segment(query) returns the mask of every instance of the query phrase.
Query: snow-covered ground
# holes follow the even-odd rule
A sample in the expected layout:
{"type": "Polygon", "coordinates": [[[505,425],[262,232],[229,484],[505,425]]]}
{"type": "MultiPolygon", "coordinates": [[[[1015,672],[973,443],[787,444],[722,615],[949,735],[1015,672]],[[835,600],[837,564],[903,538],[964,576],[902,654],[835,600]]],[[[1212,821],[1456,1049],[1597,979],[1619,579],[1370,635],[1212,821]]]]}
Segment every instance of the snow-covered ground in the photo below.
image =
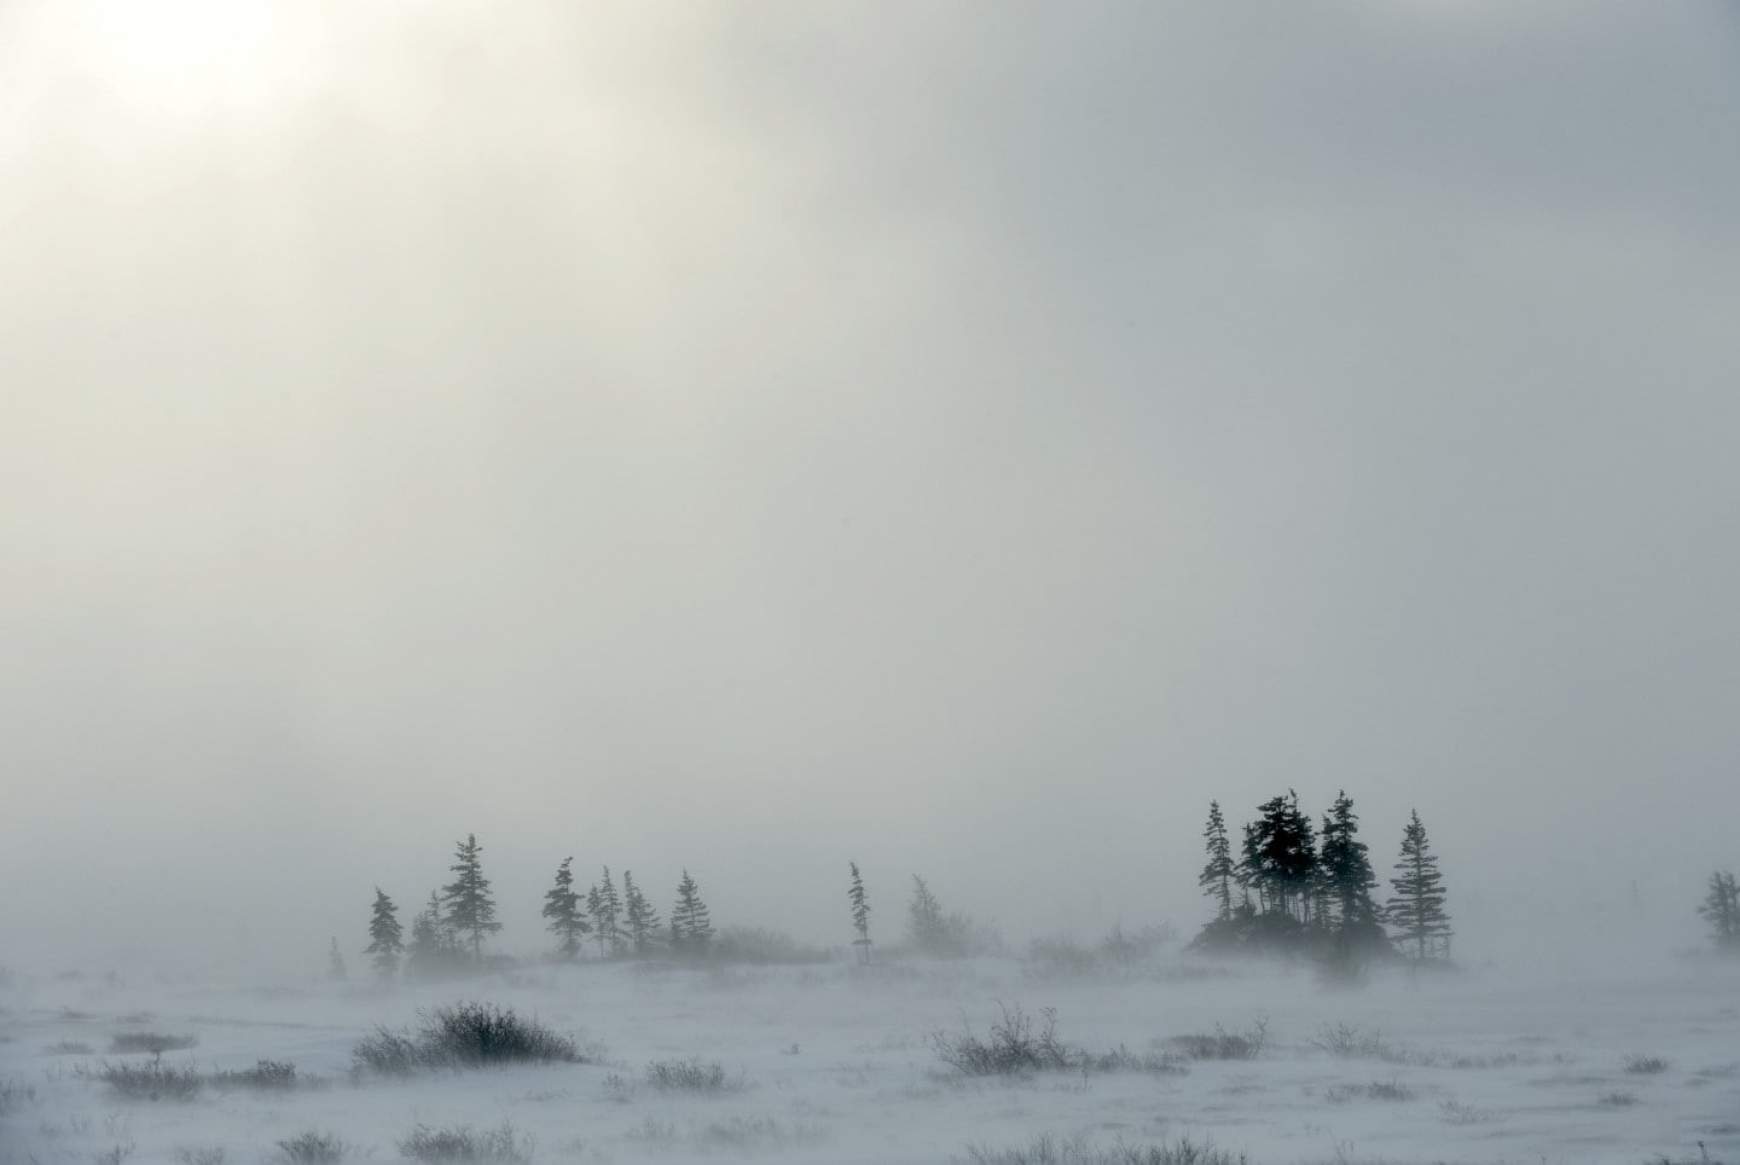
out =
{"type": "Polygon", "coordinates": [[[1169,958],[1132,974],[1068,980],[1037,978],[1020,960],[697,970],[609,965],[534,970],[474,982],[387,992],[329,984],[275,990],[67,980],[19,983],[0,991],[0,1080],[10,1087],[0,1123],[0,1163],[24,1165],[125,1160],[209,1165],[273,1160],[278,1142],[308,1130],[331,1131],[350,1145],[352,1160],[397,1161],[400,1140],[417,1125],[513,1126],[532,1140],[536,1161],[674,1161],[738,1157],[841,1163],[945,1162],[966,1157],[969,1145],[1020,1146],[1041,1133],[1144,1144],[1189,1135],[1268,1163],[1348,1161],[1591,1162],[1700,1161],[1740,1162],[1740,979],[1734,969],[1692,962],[1648,976],[1589,975],[1535,985],[1494,970],[1422,979],[1380,978],[1356,990],[1325,990],[1306,972],[1236,967],[1217,975],[1169,958]],[[1192,1061],[1186,1073],[1044,1073],[1015,1078],[964,1079],[937,1061],[928,1033],[989,1025],[1000,1002],[1056,1010],[1059,1036],[1094,1051],[1122,1044],[1144,1053],[1169,1036],[1268,1022],[1269,1045],[1254,1060],[1192,1061]],[[511,1006],[599,1045],[603,1063],[509,1068],[354,1082],[349,1075],[352,1045],[377,1024],[410,1024],[418,1009],[469,997],[511,1006]],[[124,1101],[78,1070],[108,1058],[114,1035],[143,1030],[198,1037],[197,1047],[163,1057],[208,1072],[285,1059],[322,1084],[286,1092],[206,1089],[193,1101],[124,1101]],[[695,1056],[741,1074],[743,1088],[713,1097],[662,1093],[642,1082],[649,1061],[695,1056]],[[1384,1046],[1345,1058],[1319,1048],[1325,1026],[1345,1024],[1384,1046]],[[1662,1057],[1661,1071],[1627,1071],[1630,1056],[1662,1057]],[[92,1053],[49,1049],[82,1043],[92,1053]]]}

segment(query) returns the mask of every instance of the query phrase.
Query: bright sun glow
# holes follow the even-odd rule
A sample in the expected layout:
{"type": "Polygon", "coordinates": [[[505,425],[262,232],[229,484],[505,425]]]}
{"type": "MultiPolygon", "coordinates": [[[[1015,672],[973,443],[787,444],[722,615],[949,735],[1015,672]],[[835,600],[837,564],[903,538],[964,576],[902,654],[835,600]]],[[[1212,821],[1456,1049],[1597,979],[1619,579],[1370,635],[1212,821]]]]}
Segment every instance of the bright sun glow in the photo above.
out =
{"type": "Polygon", "coordinates": [[[217,106],[248,105],[270,96],[284,78],[285,47],[292,31],[286,18],[296,11],[266,0],[96,0],[87,9],[78,32],[85,58],[104,84],[129,104],[163,111],[192,112],[217,106]]]}

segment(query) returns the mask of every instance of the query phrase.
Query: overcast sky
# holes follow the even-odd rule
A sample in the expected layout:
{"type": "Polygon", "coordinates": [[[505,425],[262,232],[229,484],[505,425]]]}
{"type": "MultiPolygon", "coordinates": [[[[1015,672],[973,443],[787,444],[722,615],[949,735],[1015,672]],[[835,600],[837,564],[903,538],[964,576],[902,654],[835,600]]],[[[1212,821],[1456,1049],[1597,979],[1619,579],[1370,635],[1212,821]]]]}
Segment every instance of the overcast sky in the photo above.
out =
{"type": "Polygon", "coordinates": [[[413,904],[444,878],[453,839],[475,829],[504,903],[503,950],[538,951],[537,900],[558,860],[632,868],[662,906],[686,864],[723,922],[763,923],[842,942],[846,859],[860,861],[889,934],[910,872],[1011,934],[1203,916],[1193,885],[1208,799],[1235,819],[1289,785],[1317,812],[1345,785],[1385,872],[1408,809],[1418,807],[1442,855],[1467,954],[1496,945],[1518,903],[1591,904],[1693,943],[1698,882],[1740,853],[1740,11],[1730,3],[1465,2],[698,4],[60,2],[0,1],[0,872],[5,960],[39,966],[176,955],[318,972],[329,933],[359,948],[374,884],[413,904]]]}

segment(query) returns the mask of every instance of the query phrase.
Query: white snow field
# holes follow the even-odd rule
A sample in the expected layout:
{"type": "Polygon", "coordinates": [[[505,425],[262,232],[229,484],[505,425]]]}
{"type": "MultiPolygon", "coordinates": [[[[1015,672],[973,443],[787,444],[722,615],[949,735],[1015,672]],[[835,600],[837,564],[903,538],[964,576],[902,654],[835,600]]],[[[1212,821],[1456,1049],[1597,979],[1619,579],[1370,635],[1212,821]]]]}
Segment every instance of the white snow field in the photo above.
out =
{"type": "Polygon", "coordinates": [[[67,980],[15,982],[0,998],[0,1164],[252,1163],[288,1159],[277,1143],[314,1129],[343,1140],[348,1160],[395,1161],[415,1127],[514,1128],[514,1146],[537,1162],[739,1160],[845,1163],[951,1162],[981,1151],[1028,1147],[1042,1134],[1104,1146],[1208,1141],[1257,1165],[1308,1162],[1740,1162],[1740,978],[1735,968],[1692,962],[1659,973],[1528,985],[1496,970],[1424,977],[1382,976],[1357,989],[1327,990],[1303,970],[1201,966],[1174,958],[1112,977],[1038,978],[1022,960],[702,969],[606,964],[541,968],[460,983],[380,991],[354,983],[271,989],[67,980]],[[475,999],[511,1007],[596,1046],[602,1062],[430,1072],[406,1079],[352,1078],[352,1046],[378,1024],[410,1025],[422,1008],[475,999]],[[1180,1071],[1060,1071],[969,1079],[938,1061],[928,1036],[969,1023],[982,1034],[1003,1004],[1055,1009],[1060,1037],[1087,1050],[1165,1051],[1167,1037],[1267,1023],[1267,1043],[1254,1059],[1188,1061],[1180,1071]],[[149,1063],[150,1053],[111,1053],[115,1036],[146,1031],[198,1039],[193,1048],[163,1053],[163,1063],[209,1074],[271,1060],[294,1062],[300,1083],[291,1090],[203,1087],[193,1099],[123,1099],[88,1073],[102,1063],[149,1063]],[[730,1087],[714,1095],[661,1091],[645,1081],[649,1062],[692,1057],[723,1064],[730,1087]]]}

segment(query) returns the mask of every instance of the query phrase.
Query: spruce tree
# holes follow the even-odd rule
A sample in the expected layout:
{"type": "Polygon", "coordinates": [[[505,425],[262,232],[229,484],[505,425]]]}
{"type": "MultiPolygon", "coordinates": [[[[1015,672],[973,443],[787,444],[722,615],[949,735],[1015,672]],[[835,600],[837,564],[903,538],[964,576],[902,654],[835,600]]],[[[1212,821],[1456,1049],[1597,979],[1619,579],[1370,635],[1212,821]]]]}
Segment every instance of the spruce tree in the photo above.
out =
{"type": "Polygon", "coordinates": [[[564,961],[571,961],[579,954],[581,937],[590,931],[590,925],[579,910],[579,895],[573,890],[572,856],[559,863],[552,888],[546,892],[542,914],[548,920],[547,929],[558,937],[558,952],[564,961]]]}
{"type": "Polygon", "coordinates": [[[1358,818],[1351,798],[1342,790],[1323,819],[1320,863],[1327,921],[1331,921],[1345,934],[1375,923],[1379,912],[1370,892],[1379,884],[1369,860],[1368,847],[1358,839],[1358,818]]]}
{"type": "Polygon", "coordinates": [[[1391,883],[1394,893],[1386,906],[1387,919],[1399,930],[1398,940],[1413,947],[1413,957],[1421,962],[1434,957],[1448,957],[1450,937],[1453,933],[1444,906],[1446,898],[1436,856],[1431,853],[1426,832],[1415,810],[1404,830],[1399,859],[1391,883]]]}
{"type": "Polygon", "coordinates": [[[1740,885],[1731,871],[1713,871],[1709,877],[1707,897],[1699,907],[1699,913],[1709,922],[1717,949],[1727,953],[1740,954],[1740,885]]]}
{"type": "Polygon", "coordinates": [[[618,953],[622,940],[619,925],[621,914],[621,900],[606,865],[601,883],[595,888],[597,895],[596,901],[589,895],[588,906],[598,938],[601,956],[618,953]]]}
{"type": "Polygon", "coordinates": [[[600,921],[603,908],[601,895],[599,887],[595,884],[589,888],[586,898],[586,911],[591,920],[591,930],[598,937],[600,959],[605,956],[605,937],[600,921]]]}
{"type": "Polygon", "coordinates": [[[671,922],[675,953],[690,957],[700,957],[705,954],[713,935],[708,909],[700,897],[698,884],[685,868],[678,887],[676,903],[673,908],[671,922]]]}
{"type": "Polygon", "coordinates": [[[377,885],[369,927],[370,943],[364,953],[372,956],[372,964],[379,978],[390,980],[396,975],[403,950],[402,927],[397,917],[397,906],[377,885]]]}
{"type": "Polygon", "coordinates": [[[328,977],[331,981],[339,982],[345,981],[348,977],[346,965],[341,953],[336,936],[332,936],[330,943],[329,952],[328,977]]]}
{"type": "Polygon", "coordinates": [[[858,948],[860,963],[868,963],[870,959],[869,917],[871,910],[859,868],[854,860],[849,863],[850,883],[848,894],[853,928],[857,935],[852,944],[858,948]]]}
{"type": "Polygon", "coordinates": [[[658,914],[633,880],[631,871],[625,869],[623,877],[624,921],[629,941],[636,956],[644,958],[656,947],[656,935],[661,924],[658,914]]]}
{"type": "Polygon", "coordinates": [[[481,847],[472,833],[462,842],[457,843],[454,865],[450,867],[457,877],[441,891],[447,907],[446,915],[447,925],[455,934],[469,936],[473,961],[481,963],[481,946],[484,935],[498,932],[502,925],[495,920],[495,906],[488,879],[484,877],[481,865],[481,847]]]}
{"type": "Polygon", "coordinates": [[[1217,906],[1217,918],[1223,921],[1231,919],[1233,911],[1232,888],[1235,873],[1226,826],[1218,801],[1211,801],[1208,823],[1203,833],[1208,860],[1199,876],[1199,885],[1207,895],[1215,899],[1217,906]]]}

